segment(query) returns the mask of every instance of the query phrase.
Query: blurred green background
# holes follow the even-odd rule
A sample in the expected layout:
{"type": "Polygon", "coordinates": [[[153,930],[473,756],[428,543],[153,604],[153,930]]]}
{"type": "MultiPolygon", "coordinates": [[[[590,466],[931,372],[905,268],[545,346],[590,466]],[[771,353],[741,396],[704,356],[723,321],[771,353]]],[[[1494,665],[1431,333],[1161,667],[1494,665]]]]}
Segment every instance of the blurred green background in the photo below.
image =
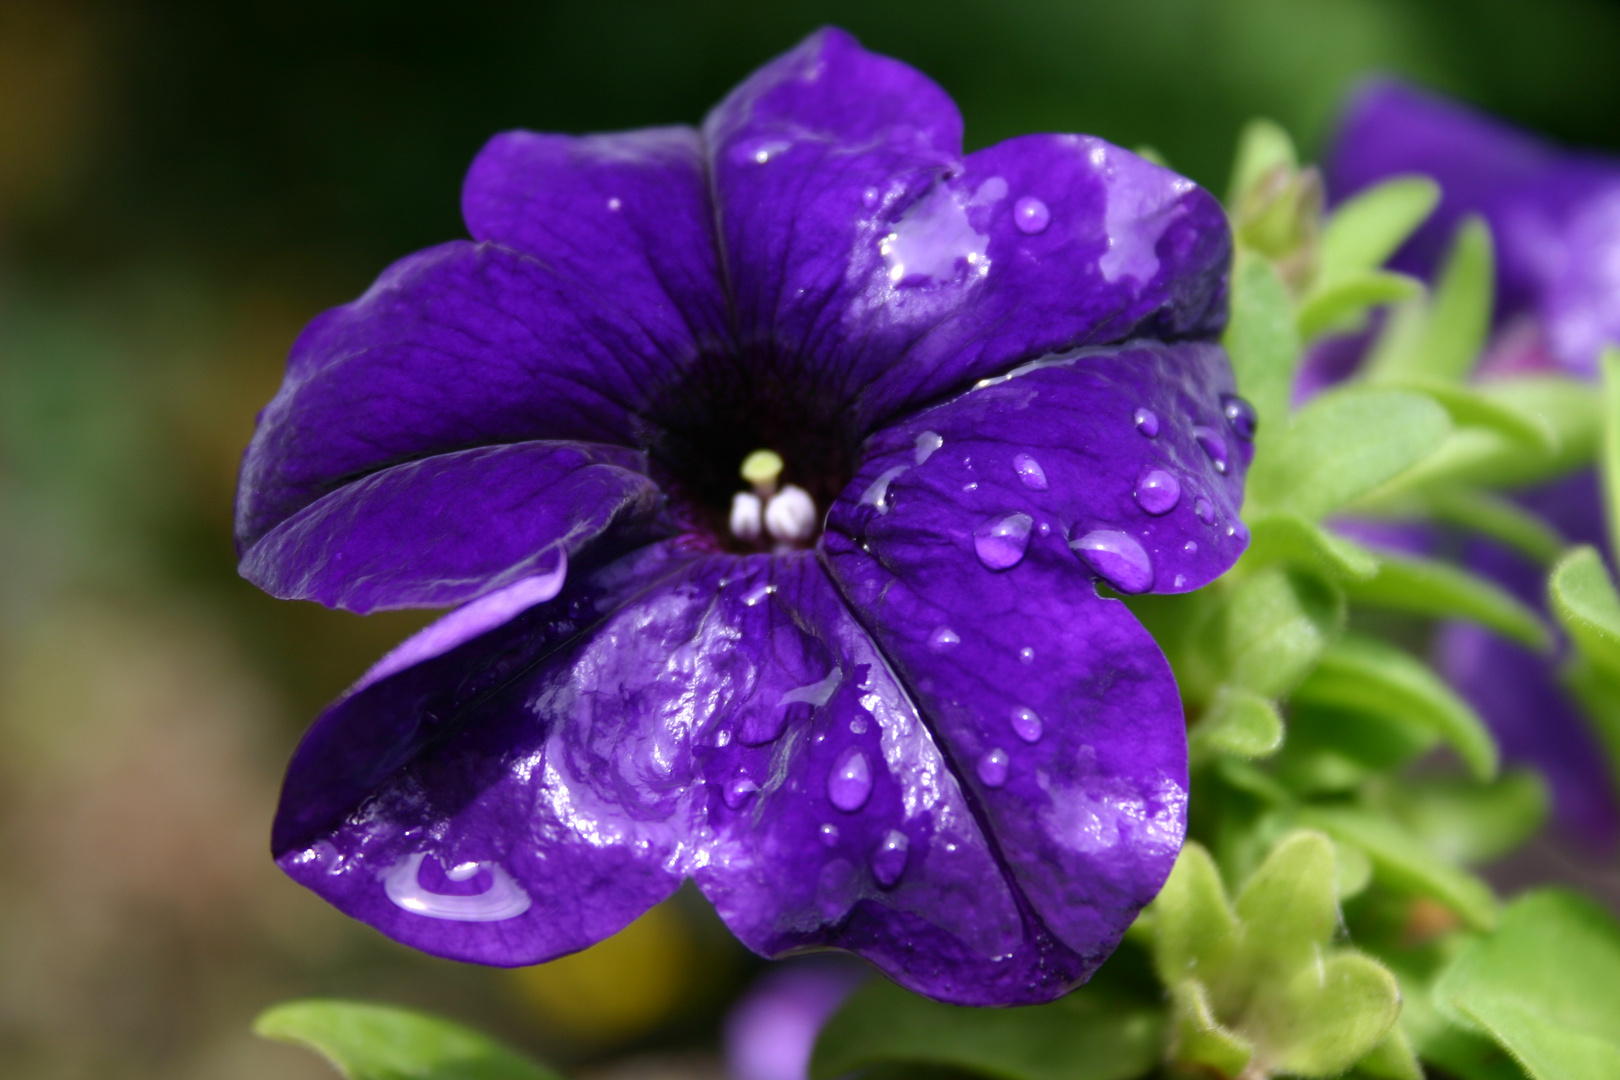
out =
{"type": "Polygon", "coordinates": [[[355,296],[392,258],[457,234],[460,173],[486,137],[508,127],[584,131],[693,120],[750,69],[828,21],[928,71],[958,99],[973,147],[1029,130],[1074,130],[1158,148],[1178,168],[1220,192],[1237,127],[1255,113],[1281,120],[1309,150],[1321,146],[1346,88],[1369,71],[1397,72],[1572,143],[1620,148],[1620,9],[1589,0],[1030,0],[1022,2],[418,2],[0,0],[0,1075],[12,1078],[283,1080],[331,1075],[313,1057],[254,1040],[246,1025],[259,1008],[290,996],[337,993],[418,1004],[476,1023],[588,1076],[717,1076],[716,1031],[725,1007],[757,969],[693,897],[682,895],[610,943],[559,964],[514,974],[422,958],[343,918],[280,877],[267,858],[267,831],[280,769],[304,724],[419,618],[359,619],[266,599],[236,579],[229,533],[234,471],[257,409],[273,394],[290,340],[315,312],[355,296]]]}

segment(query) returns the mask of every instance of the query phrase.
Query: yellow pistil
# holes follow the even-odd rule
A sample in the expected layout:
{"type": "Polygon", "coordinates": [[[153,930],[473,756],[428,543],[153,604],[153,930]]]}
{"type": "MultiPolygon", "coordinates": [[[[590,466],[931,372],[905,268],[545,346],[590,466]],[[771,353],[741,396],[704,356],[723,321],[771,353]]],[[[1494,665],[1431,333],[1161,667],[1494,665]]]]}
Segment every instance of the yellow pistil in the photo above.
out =
{"type": "Polygon", "coordinates": [[[767,449],[761,449],[753,452],[746,457],[741,466],[740,473],[743,479],[748,482],[763,499],[767,499],[775,493],[778,481],[786,465],[779,454],[767,449]]]}

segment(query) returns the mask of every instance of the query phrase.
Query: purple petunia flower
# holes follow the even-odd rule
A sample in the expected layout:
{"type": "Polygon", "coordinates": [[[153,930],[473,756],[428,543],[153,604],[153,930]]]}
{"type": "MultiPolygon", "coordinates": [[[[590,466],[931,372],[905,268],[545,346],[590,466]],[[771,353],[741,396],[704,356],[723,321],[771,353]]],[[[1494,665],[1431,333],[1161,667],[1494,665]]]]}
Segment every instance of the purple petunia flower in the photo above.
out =
{"type": "Polygon", "coordinates": [[[725,1021],[724,1044],[729,1080],[807,1080],[812,1054],[821,1029],[866,976],[853,962],[822,956],[791,961],[764,974],[731,1010],[725,1021]]]}
{"type": "Polygon", "coordinates": [[[243,575],[270,592],[362,612],[425,605],[455,609],[388,655],[318,719],[292,758],[272,836],[275,858],[293,878],[392,937],[437,955],[500,965],[539,963],[606,938],[691,877],[742,941],[765,956],[825,945],[859,952],[907,987],[964,1004],[1046,1001],[1090,975],[1168,874],[1184,836],[1187,777],[1182,707],[1162,653],[1121,602],[1096,590],[1186,592],[1220,575],[1247,543],[1237,515],[1249,447],[1222,419],[1232,374],[1219,345],[1230,243],[1222,209],[1193,183],[1093,137],[1036,134],[962,156],[960,118],[948,96],[917,72],[826,29],[747,79],[696,129],[676,127],[577,138],[515,131],[492,139],[470,167],[462,201],[473,242],[457,241],[402,259],[356,302],[323,314],[302,334],[245,458],[236,515],[243,575]]]}
{"type": "MultiPolygon", "coordinates": [[[[1546,371],[1593,377],[1603,345],[1620,341],[1620,160],[1564,151],[1464,108],[1390,81],[1365,86],[1349,107],[1330,155],[1329,190],[1336,200],[1397,174],[1426,173],[1440,184],[1443,198],[1436,212],[1392,262],[1420,276],[1432,276],[1456,226],[1468,214],[1480,214],[1491,226],[1497,253],[1497,325],[1479,371],[1480,377],[1546,371]]],[[[1549,659],[1469,623],[1443,625],[1436,648],[1439,667],[1492,727],[1507,759],[1537,767],[1551,781],[1556,817],[1572,834],[1594,848],[1612,848],[1620,834],[1620,805],[1602,746],[1562,687],[1549,659]]],[[[1524,494],[1520,501],[1560,531],[1568,543],[1607,546],[1596,479],[1589,471],[1524,494]]],[[[1545,608],[1545,572],[1521,555],[1492,542],[1472,539],[1464,561],[1530,604],[1545,608]]]]}

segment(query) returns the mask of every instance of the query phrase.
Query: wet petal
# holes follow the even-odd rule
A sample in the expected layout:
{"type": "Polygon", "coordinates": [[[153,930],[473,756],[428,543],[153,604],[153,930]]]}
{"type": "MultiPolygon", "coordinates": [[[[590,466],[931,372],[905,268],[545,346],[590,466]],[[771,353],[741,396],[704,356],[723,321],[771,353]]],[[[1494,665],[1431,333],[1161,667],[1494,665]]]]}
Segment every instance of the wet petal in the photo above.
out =
{"type": "Polygon", "coordinates": [[[734,933],[754,950],[773,957],[817,945],[855,950],[912,990],[968,1005],[1047,1001],[1069,989],[1090,966],[1022,911],[1011,880],[913,702],[872,642],[850,615],[814,556],[754,560],[751,576],[735,580],[727,591],[756,603],[734,609],[745,639],[759,643],[759,680],[738,715],[718,726],[696,753],[707,782],[712,846],[695,879],[734,933]],[[766,709],[781,715],[770,742],[742,736],[766,709]]]}
{"type": "Polygon", "coordinates": [[[294,344],[285,383],[262,415],[243,465],[237,508],[237,540],[244,549],[289,515],[353,478],[412,459],[493,444],[539,439],[578,440],[631,446],[639,442],[636,415],[651,394],[693,362],[698,346],[682,316],[667,308],[628,308],[608,294],[596,294],[543,259],[498,247],[457,242],[412,255],[387,270],[365,296],[316,319],[294,344]]]}
{"type": "Polygon", "coordinates": [[[244,578],[283,599],[307,599],[361,613],[387,608],[452,606],[556,567],[614,526],[645,525],[663,502],[640,453],[599,444],[529,442],[450,453],[388,468],[337,489],[280,523],[246,552],[241,566],[244,578]]]}

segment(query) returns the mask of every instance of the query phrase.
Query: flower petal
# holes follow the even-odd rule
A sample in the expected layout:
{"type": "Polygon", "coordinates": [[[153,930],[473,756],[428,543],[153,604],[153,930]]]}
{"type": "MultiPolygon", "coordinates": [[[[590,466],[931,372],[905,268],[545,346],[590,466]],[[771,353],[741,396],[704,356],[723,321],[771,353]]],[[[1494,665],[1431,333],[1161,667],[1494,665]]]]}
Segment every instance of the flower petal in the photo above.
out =
{"type": "Polygon", "coordinates": [[[860,473],[830,513],[823,545],[837,583],[925,715],[1035,914],[1061,943],[1085,957],[1104,957],[1169,872],[1185,829],[1186,759],[1184,718],[1172,675],[1157,645],[1121,602],[1096,596],[1091,578],[1101,576],[1127,591],[1191,589],[1231,565],[1246,539],[1235,516],[1241,467],[1235,451],[1223,476],[1195,440],[1194,426],[1215,428],[1221,414],[1217,391],[1229,377],[1223,354],[1214,346],[1141,344],[1048,359],[919,415],[881,436],[860,473]],[[1184,490],[1175,507],[1159,515],[1144,509],[1132,493],[1154,468],[1172,472],[1184,490]],[[1133,416],[1143,406],[1155,413],[1157,436],[1148,438],[1133,416]],[[1200,496],[1211,503],[1213,524],[1205,524],[1192,504],[1200,496]]]}
{"type": "Polygon", "coordinates": [[[657,486],[645,474],[645,459],[634,451],[599,444],[527,442],[443,454],[374,472],[321,498],[280,523],[245,553],[241,570],[245,578],[279,598],[311,600],[361,613],[388,608],[453,606],[498,589],[573,556],[614,525],[645,524],[662,503],[657,486]]]}
{"type": "Polygon", "coordinates": [[[855,622],[813,555],[753,560],[727,589],[743,601],[730,607],[740,638],[753,644],[758,677],[738,711],[715,726],[695,751],[708,787],[709,851],[694,877],[728,926],[746,945],[769,957],[825,945],[854,950],[910,989],[956,1003],[1000,1005],[1046,1001],[1064,993],[1095,965],[1058,942],[1024,910],[1004,865],[913,703],[863,629],[855,622]]]}
{"type": "Polygon", "coordinates": [[[540,438],[631,445],[639,443],[637,413],[659,386],[672,379],[697,356],[698,344],[676,312],[630,309],[536,257],[493,246],[455,242],[418,253],[394,264],[361,299],[317,317],[294,344],[283,387],[263,413],[243,463],[236,524],[238,544],[245,549],[285,518],[352,478],[415,458],[464,449],[540,438]]]}
{"type": "Polygon", "coordinates": [[[1215,200],[1184,179],[1102,141],[1073,135],[1020,138],[961,159],[959,115],[939,87],[901,63],[863,51],[846,33],[824,30],[753,76],[709,116],[704,129],[710,148],[718,216],[743,344],[760,352],[766,362],[797,370],[814,389],[859,402],[858,417],[867,424],[1043,353],[1145,333],[1203,337],[1219,331],[1230,243],[1224,216],[1215,200]]]}
{"type": "Polygon", "coordinates": [[[496,629],[413,665],[368,678],[321,717],[303,740],[290,765],[273,836],[273,851],[285,872],[344,911],[398,940],[437,955],[506,966],[539,962],[582,948],[617,931],[680,885],[701,818],[702,788],[694,784],[689,746],[696,717],[685,694],[699,674],[671,662],[671,647],[701,635],[711,598],[691,589],[659,589],[656,583],[689,561],[650,549],[570,585],[554,602],[533,608],[496,629]]]}

